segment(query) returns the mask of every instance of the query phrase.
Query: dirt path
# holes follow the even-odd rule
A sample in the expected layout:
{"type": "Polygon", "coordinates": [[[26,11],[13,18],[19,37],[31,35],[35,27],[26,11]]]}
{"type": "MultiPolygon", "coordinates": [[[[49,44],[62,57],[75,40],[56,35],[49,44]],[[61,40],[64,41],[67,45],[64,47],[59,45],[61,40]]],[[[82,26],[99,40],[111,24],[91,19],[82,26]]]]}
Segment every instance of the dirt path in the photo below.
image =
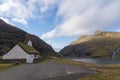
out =
{"type": "Polygon", "coordinates": [[[48,63],[36,64],[27,64],[15,67],[11,69],[4,72],[1,72],[0,75],[0,80],[74,80],[79,77],[82,76],[89,74],[92,74],[96,72],[93,71],[85,68],[81,68],[76,66],[65,64],[53,62],[46,62],[48,63]]]}

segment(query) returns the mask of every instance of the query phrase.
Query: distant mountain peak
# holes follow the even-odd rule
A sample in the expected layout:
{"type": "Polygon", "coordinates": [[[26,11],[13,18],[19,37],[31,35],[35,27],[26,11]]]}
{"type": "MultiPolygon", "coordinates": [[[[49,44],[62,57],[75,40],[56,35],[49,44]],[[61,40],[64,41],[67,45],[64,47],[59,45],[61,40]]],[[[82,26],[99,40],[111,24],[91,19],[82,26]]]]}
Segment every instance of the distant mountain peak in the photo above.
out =
{"type": "MultiPolygon", "coordinates": [[[[60,53],[66,56],[71,56],[86,57],[98,57],[107,58],[111,58],[112,53],[119,47],[120,47],[120,32],[115,32],[101,31],[103,32],[99,31],[97,32],[96,32],[92,35],[84,35],[79,38],[71,43],[69,46],[67,46],[60,51],[60,53]]],[[[119,55],[118,53],[116,57],[118,58],[119,57],[120,59],[120,53],[119,55]]]]}

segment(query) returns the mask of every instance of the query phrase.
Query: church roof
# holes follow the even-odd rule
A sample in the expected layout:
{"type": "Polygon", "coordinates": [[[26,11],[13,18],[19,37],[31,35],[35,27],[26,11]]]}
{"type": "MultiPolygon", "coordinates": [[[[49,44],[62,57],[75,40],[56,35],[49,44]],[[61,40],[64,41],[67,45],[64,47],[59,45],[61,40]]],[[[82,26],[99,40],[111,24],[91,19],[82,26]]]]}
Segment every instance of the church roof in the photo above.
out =
{"type": "Polygon", "coordinates": [[[18,45],[26,52],[30,54],[39,54],[39,53],[35,48],[28,45],[24,43],[20,43],[19,41],[18,45]]]}

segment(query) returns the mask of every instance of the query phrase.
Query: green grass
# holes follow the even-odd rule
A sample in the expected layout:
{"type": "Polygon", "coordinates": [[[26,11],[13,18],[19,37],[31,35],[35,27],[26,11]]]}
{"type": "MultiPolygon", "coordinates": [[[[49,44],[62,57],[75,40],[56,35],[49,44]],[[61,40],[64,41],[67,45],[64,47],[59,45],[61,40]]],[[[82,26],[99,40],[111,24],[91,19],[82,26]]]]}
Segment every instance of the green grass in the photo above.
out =
{"type": "Polygon", "coordinates": [[[27,45],[28,44],[22,43],[19,42],[18,44],[27,52],[30,53],[40,54],[39,53],[36,49],[32,47],[27,45]]]}
{"type": "Polygon", "coordinates": [[[98,66],[95,64],[87,63],[78,61],[68,60],[63,58],[51,57],[51,60],[57,62],[61,63],[74,65],[79,66],[85,67],[89,67],[98,66]]]}
{"type": "Polygon", "coordinates": [[[91,53],[92,53],[94,54],[91,56],[95,57],[93,56],[98,56],[104,58],[110,58],[111,57],[110,54],[112,54],[120,45],[120,38],[118,37],[116,37],[112,38],[114,37],[110,37],[106,36],[108,37],[99,37],[95,39],[96,38],[93,39],[88,42],[88,47],[90,44],[90,48],[89,49],[91,53]]]}
{"type": "Polygon", "coordinates": [[[0,64],[0,71],[6,70],[14,66],[11,64],[0,64]]]}
{"type": "Polygon", "coordinates": [[[120,65],[110,65],[108,66],[102,66],[97,68],[97,66],[94,70],[100,71],[99,72],[99,73],[92,75],[83,77],[77,80],[120,80],[120,65]]]}
{"type": "Polygon", "coordinates": [[[0,59],[2,59],[2,56],[0,56],[0,59]]]}
{"type": "Polygon", "coordinates": [[[79,80],[120,80],[120,64],[116,65],[99,65],[88,63],[77,61],[68,60],[61,58],[57,58],[53,57],[52,60],[53,61],[60,62],[61,63],[74,65],[82,67],[85,67],[93,70],[97,72],[98,73],[92,75],[81,77],[83,78],[76,79],[79,80]]]}
{"type": "MultiPolygon", "coordinates": [[[[83,36],[79,38],[71,43],[73,45],[68,46],[70,47],[65,47],[65,49],[63,49],[63,54],[69,54],[67,55],[71,56],[71,54],[77,55],[75,54],[80,53],[82,54],[83,52],[83,54],[87,52],[91,54],[89,57],[94,57],[107,58],[111,58],[112,53],[119,47],[120,47],[120,32],[101,32],[97,31],[99,32],[95,32],[95,34],[91,35],[83,36]],[[75,50],[74,48],[75,46],[75,50]]],[[[118,55],[116,55],[115,54],[115,58],[119,58],[120,58],[120,54],[120,51],[118,55]],[[118,56],[119,56],[119,57],[116,57],[118,56]]]]}

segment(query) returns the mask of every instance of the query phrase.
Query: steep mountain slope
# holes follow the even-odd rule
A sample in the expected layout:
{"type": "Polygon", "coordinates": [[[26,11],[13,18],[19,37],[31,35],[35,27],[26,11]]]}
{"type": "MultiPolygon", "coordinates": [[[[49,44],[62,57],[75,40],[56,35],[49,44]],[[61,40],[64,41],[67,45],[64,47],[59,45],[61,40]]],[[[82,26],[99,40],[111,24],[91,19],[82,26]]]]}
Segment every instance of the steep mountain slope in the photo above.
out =
{"type": "Polygon", "coordinates": [[[0,18],[0,55],[3,55],[4,54],[16,44],[19,42],[27,43],[28,40],[31,40],[33,43],[33,47],[37,50],[39,51],[42,56],[46,56],[55,55],[56,54],[54,50],[53,50],[51,46],[46,43],[38,37],[34,35],[32,35],[16,27],[9,24],[8,24],[2,20],[0,18]]]}
{"type": "MultiPolygon", "coordinates": [[[[60,53],[64,55],[65,56],[72,56],[87,57],[98,57],[107,58],[111,58],[112,55],[115,50],[119,47],[120,47],[120,33],[118,32],[102,32],[98,31],[96,32],[92,35],[86,35],[82,36],[76,40],[72,42],[72,43],[61,50],[60,53]]],[[[118,53],[117,53],[115,57],[116,57],[120,56],[120,52],[118,53]]]]}

